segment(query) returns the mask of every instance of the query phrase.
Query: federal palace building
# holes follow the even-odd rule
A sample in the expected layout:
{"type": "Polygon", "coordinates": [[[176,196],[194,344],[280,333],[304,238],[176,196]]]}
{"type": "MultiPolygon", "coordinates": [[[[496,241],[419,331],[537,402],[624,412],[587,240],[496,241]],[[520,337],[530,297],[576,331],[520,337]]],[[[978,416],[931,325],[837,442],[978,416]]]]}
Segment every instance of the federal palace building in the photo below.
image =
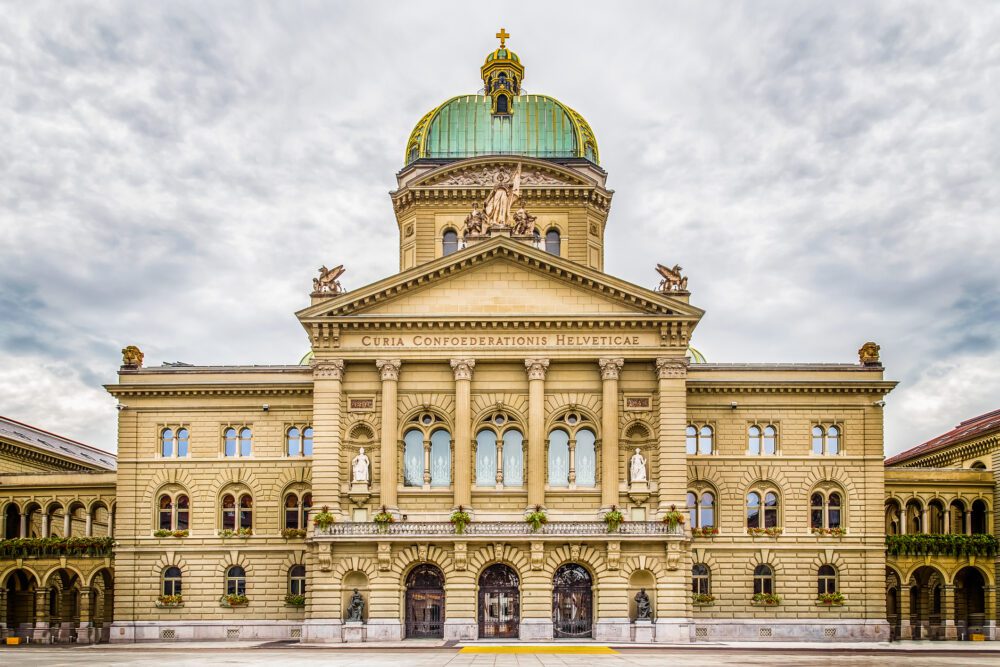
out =
{"type": "Polygon", "coordinates": [[[595,132],[577,111],[554,98],[521,90],[526,69],[502,32],[481,68],[482,90],[450,98],[422,115],[408,138],[389,203],[399,232],[398,271],[370,285],[342,287],[343,266],[321,269],[296,312],[311,349],[299,364],[238,366],[145,365],[139,347],[126,346],[117,381],[105,388],[118,402],[117,456],[10,419],[0,421],[0,633],[35,642],[297,639],[307,642],[357,642],[416,638],[677,643],[722,640],[886,641],[892,638],[995,639],[1000,410],[968,421],[938,438],[885,461],[882,408],[895,383],[885,378],[877,344],[843,340],[845,363],[713,364],[690,346],[702,316],[679,266],[650,267],[650,284],[640,287],[604,272],[605,238],[616,226],[595,132]]]}

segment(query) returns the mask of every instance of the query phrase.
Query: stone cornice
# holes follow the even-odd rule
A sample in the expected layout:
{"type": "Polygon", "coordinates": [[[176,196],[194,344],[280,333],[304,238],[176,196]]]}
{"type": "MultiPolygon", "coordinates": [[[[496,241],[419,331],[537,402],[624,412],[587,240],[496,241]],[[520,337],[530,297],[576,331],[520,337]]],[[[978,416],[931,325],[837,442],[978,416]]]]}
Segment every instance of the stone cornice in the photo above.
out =
{"type": "MultiPolygon", "coordinates": [[[[424,202],[437,204],[444,203],[456,204],[456,208],[468,209],[473,202],[480,202],[492,192],[492,188],[477,186],[447,186],[413,187],[400,192],[391,199],[395,210],[399,214],[424,202]]],[[[547,203],[560,204],[584,204],[603,216],[607,216],[610,209],[611,195],[602,192],[593,186],[546,185],[544,186],[522,186],[521,195],[526,202],[536,206],[547,203]]]]}
{"type": "Polygon", "coordinates": [[[687,393],[853,393],[886,394],[896,386],[897,382],[885,381],[818,381],[810,380],[794,381],[772,380],[756,380],[752,379],[728,381],[716,380],[692,380],[689,375],[687,382],[687,393]]]}
{"type": "Polygon", "coordinates": [[[235,383],[198,385],[194,384],[133,384],[105,385],[105,389],[114,397],[119,398],[136,396],[151,397],[229,396],[312,396],[313,384],[311,380],[307,382],[287,383],[235,383]]]}
{"type": "Polygon", "coordinates": [[[947,467],[942,465],[953,459],[975,458],[990,452],[991,448],[1000,446],[1000,432],[984,435],[966,442],[948,446],[942,449],[901,462],[894,463],[891,468],[920,468],[947,467]]]}
{"type": "Polygon", "coordinates": [[[54,455],[9,442],[0,440],[0,452],[9,454],[14,457],[44,465],[48,465],[66,471],[88,472],[97,470],[96,466],[91,467],[74,461],[72,462],[54,455]]]}

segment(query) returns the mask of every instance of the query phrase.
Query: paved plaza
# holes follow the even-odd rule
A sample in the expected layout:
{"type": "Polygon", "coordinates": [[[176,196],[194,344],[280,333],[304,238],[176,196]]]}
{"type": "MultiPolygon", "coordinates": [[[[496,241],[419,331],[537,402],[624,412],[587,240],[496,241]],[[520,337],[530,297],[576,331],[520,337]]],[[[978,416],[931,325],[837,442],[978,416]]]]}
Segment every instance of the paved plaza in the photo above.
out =
{"type": "Polygon", "coordinates": [[[436,642],[356,646],[338,645],[314,646],[276,642],[263,644],[243,643],[237,645],[217,643],[173,645],[155,644],[75,647],[71,646],[28,646],[0,649],[0,665],[76,666],[81,665],[168,665],[175,666],[215,665],[282,665],[340,667],[380,667],[384,665],[405,665],[409,667],[640,667],[720,665],[738,665],[742,667],[829,665],[849,667],[873,665],[941,666],[958,667],[1000,664],[1000,648],[989,644],[953,643],[949,644],[905,643],[872,645],[846,644],[756,644],[752,646],[725,644],[685,647],[610,646],[594,644],[572,645],[503,645],[445,646],[436,642]]]}

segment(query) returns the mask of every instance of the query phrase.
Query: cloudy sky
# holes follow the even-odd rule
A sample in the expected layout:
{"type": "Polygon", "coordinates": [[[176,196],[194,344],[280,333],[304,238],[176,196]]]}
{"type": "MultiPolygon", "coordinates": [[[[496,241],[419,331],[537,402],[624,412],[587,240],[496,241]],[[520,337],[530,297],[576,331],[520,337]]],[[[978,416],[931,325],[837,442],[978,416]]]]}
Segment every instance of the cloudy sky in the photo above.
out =
{"type": "Polygon", "coordinates": [[[853,362],[861,342],[879,341],[888,377],[901,382],[887,402],[886,452],[892,454],[1000,405],[1000,10],[996,3],[880,2],[501,3],[357,2],[10,2],[0,9],[0,413],[114,450],[115,404],[100,386],[115,379],[123,345],[138,344],[149,366],[176,360],[199,364],[296,363],[309,344],[292,312],[304,306],[317,266],[347,263],[346,288],[358,287],[397,270],[397,235],[389,199],[409,131],[422,114],[449,96],[480,89],[478,69],[502,24],[526,67],[525,89],[561,98],[586,116],[596,132],[615,199],[608,230],[606,270],[636,283],[654,287],[656,262],[684,265],[696,304],[707,311],[694,341],[711,361],[853,362]]]}

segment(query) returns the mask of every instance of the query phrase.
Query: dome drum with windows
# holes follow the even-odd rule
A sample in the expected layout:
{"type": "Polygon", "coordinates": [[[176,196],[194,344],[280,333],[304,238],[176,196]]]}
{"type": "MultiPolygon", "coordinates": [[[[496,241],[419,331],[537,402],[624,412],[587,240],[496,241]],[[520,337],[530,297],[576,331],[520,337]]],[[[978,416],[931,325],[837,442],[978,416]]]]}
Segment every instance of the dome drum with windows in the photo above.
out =
{"type": "Polygon", "coordinates": [[[517,54],[506,47],[505,41],[510,35],[502,28],[496,35],[501,41],[500,47],[489,53],[481,69],[484,87],[480,93],[461,95],[451,98],[424,115],[413,130],[407,143],[405,161],[407,165],[423,158],[460,159],[486,155],[515,155],[540,158],[583,158],[595,164],[600,163],[596,138],[589,124],[578,112],[552,97],[526,93],[522,86],[524,68],[517,54]]]}

